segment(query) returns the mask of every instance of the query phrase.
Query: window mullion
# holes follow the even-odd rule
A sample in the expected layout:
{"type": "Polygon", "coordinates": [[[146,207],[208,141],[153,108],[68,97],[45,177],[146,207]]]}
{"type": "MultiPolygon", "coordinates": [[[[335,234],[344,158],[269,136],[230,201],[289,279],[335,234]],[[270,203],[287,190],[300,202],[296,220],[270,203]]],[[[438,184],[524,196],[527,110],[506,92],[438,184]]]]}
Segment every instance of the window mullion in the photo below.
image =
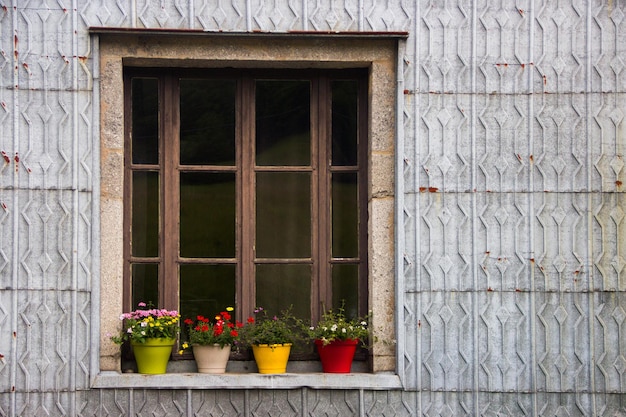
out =
{"type": "Polygon", "coordinates": [[[180,213],[179,188],[179,93],[177,78],[172,76],[168,76],[163,79],[162,111],[161,124],[162,129],[161,152],[161,159],[163,168],[161,174],[161,188],[164,196],[161,201],[162,225],[161,245],[162,251],[161,256],[162,262],[159,277],[163,291],[160,295],[160,303],[165,308],[179,310],[179,272],[178,257],[179,253],[178,228],[179,223],[177,219],[180,213]]]}
{"type": "Polygon", "coordinates": [[[238,140],[241,156],[238,170],[240,177],[241,209],[238,217],[241,229],[240,240],[238,247],[240,251],[240,273],[238,277],[238,283],[237,300],[240,307],[239,314],[250,314],[255,306],[256,290],[255,292],[256,277],[254,261],[255,257],[255,222],[256,218],[255,211],[255,158],[254,154],[255,110],[254,80],[249,77],[243,77],[239,85],[237,109],[239,117],[237,123],[239,129],[238,140]]]}
{"type": "Polygon", "coordinates": [[[313,304],[312,317],[317,318],[321,316],[322,307],[331,307],[332,300],[331,265],[330,261],[331,251],[330,201],[330,145],[330,114],[331,104],[329,90],[329,81],[327,77],[323,76],[316,81],[316,102],[311,106],[315,113],[311,115],[319,140],[313,142],[318,144],[318,156],[316,160],[317,166],[313,168],[318,177],[314,183],[317,196],[317,214],[314,218],[317,222],[313,228],[318,238],[317,251],[317,273],[315,277],[316,283],[319,293],[313,304]]]}

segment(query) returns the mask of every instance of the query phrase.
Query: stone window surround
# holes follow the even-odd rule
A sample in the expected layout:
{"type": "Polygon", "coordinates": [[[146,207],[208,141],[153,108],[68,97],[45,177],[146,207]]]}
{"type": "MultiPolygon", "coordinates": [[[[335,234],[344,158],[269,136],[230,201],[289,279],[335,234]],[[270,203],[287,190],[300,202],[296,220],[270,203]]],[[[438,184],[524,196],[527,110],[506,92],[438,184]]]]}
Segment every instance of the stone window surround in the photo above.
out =
{"type": "Polygon", "coordinates": [[[277,34],[206,33],[198,31],[129,30],[92,28],[98,68],[100,117],[100,278],[99,335],[98,372],[93,379],[93,387],[125,387],[238,388],[293,388],[297,386],[346,388],[353,387],[379,389],[400,387],[400,381],[396,373],[396,346],[381,341],[395,340],[396,324],[394,229],[394,184],[398,42],[405,34],[376,34],[372,33],[324,34],[301,33],[277,34]],[[369,67],[370,71],[369,90],[369,162],[368,207],[369,305],[374,314],[371,325],[379,341],[371,349],[373,373],[333,375],[333,382],[316,374],[301,373],[269,376],[257,374],[227,374],[219,376],[220,383],[216,385],[215,377],[199,374],[169,374],[152,377],[148,385],[143,375],[120,374],[119,348],[106,335],[119,331],[119,316],[122,312],[123,188],[123,161],[124,141],[122,72],[125,65],[174,67],[327,68],[369,67]]]}

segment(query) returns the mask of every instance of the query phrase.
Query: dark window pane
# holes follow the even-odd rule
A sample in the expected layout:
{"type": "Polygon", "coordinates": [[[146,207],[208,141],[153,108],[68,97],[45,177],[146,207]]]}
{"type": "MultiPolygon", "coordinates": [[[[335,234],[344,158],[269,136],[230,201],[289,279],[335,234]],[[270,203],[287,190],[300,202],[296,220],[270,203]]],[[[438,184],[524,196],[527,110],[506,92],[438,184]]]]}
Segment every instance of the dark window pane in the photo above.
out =
{"type": "Polygon", "coordinates": [[[358,208],[357,177],[357,173],[334,173],[332,176],[332,257],[354,257],[358,256],[358,208]]]}
{"type": "Polygon", "coordinates": [[[358,105],[358,85],[357,81],[350,80],[346,81],[334,81],[332,84],[332,165],[339,166],[352,166],[357,165],[358,105]]]}
{"type": "Polygon", "coordinates": [[[136,164],[158,164],[158,125],[159,121],[158,104],[158,84],[156,79],[144,78],[133,78],[131,83],[132,105],[132,161],[136,164]]]}
{"type": "Polygon", "coordinates": [[[296,317],[305,318],[310,318],[311,269],[310,265],[276,264],[262,264],[256,266],[256,306],[262,307],[272,314],[276,314],[281,311],[285,310],[292,306],[292,312],[296,317]]]}
{"type": "Polygon", "coordinates": [[[268,81],[264,80],[256,82],[256,165],[310,165],[310,81],[268,81]]]}
{"type": "Polygon", "coordinates": [[[334,264],[332,267],[332,282],[333,308],[340,308],[343,302],[346,316],[351,318],[358,317],[358,265],[354,264],[334,264]]]}
{"type": "Polygon", "coordinates": [[[194,318],[199,314],[212,319],[216,313],[222,311],[228,306],[235,307],[235,273],[236,269],[235,265],[180,265],[180,306],[179,308],[182,318],[194,318]]]}
{"type": "Polygon", "coordinates": [[[235,257],[235,173],[206,173],[188,172],[180,174],[180,256],[185,257],[235,257]]]}
{"type": "Polygon", "coordinates": [[[233,165],[235,158],[235,80],[197,80],[181,79],[180,84],[180,163],[184,165],[195,164],[220,165],[233,165]]]}
{"type": "Polygon", "coordinates": [[[132,264],[132,294],[133,298],[132,303],[132,308],[135,309],[138,305],[138,303],[143,302],[147,304],[151,304],[156,307],[159,307],[158,280],[158,264],[132,264]]]}
{"type": "Polygon", "coordinates": [[[159,173],[151,171],[134,171],[132,174],[132,255],[140,257],[154,257],[158,256],[159,250],[159,173]]]}
{"type": "Polygon", "coordinates": [[[308,258],[311,254],[311,208],[310,185],[310,173],[288,173],[265,172],[257,173],[256,190],[256,202],[257,206],[256,221],[256,249],[257,257],[264,258],[308,258]]]}

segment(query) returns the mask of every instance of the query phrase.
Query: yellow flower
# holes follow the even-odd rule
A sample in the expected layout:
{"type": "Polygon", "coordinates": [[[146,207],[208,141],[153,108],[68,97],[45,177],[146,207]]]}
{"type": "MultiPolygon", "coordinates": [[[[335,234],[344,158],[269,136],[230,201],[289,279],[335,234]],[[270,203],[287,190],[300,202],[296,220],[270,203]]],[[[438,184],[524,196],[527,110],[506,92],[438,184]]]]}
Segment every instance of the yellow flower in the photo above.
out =
{"type": "Polygon", "coordinates": [[[235,309],[234,308],[229,306],[230,307],[226,307],[226,311],[231,312],[235,309]]]}

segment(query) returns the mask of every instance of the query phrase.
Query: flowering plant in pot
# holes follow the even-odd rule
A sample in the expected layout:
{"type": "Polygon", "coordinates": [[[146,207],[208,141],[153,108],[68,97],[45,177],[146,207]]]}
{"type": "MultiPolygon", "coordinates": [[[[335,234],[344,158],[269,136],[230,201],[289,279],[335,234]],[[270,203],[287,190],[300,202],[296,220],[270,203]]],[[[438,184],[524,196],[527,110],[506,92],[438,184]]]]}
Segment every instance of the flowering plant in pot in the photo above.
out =
{"type": "Polygon", "coordinates": [[[350,372],[352,362],[358,344],[365,346],[370,335],[370,331],[368,327],[369,315],[350,319],[346,316],[344,306],[342,302],[342,306],[336,310],[330,309],[324,312],[320,321],[314,326],[309,326],[308,331],[309,336],[314,342],[318,351],[324,372],[341,373],[346,373],[350,372]]]}
{"type": "Polygon", "coordinates": [[[155,338],[162,339],[175,339],[179,332],[179,322],[180,316],[178,312],[174,310],[158,309],[144,303],[140,302],[137,309],[131,312],[124,313],[119,317],[125,324],[123,329],[119,335],[113,336],[110,339],[117,344],[121,344],[128,340],[135,343],[145,343],[146,340],[155,338]]]}
{"type": "Polygon", "coordinates": [[[120,334],[110,337],[112,341],[119,344],[129,341],[132,347],[139,373],[156,374],[165,372],[171,351],[179,332],[179,322],[180,316],[176,310],[170,310],[154,308],[141,301],[133,312],[124,313],[119,317],[124,323],[123,329],[120,334]]]}
{"type": "Polygon", "coordinates": [[[254,316],[248,317],[247,322],[241,330],[241,346],[252,346],[254,357],[260,373],[285,373],[288,359],[292,344],[302,337],[300,333],[300,327],[297,320],[292,314],[290,309],[283,311],[278,315],[271,315],[262,307],[257,307],[254,311],[254,316]]]}
{"type": "MultiPolygon", "coordinates": [[[[189,341],[182,344],[184,350],[191,344],[199,373],[224,373],[228,361],[232,345],[236,342],[239,336],[239,331],[244,325],[239,321],[232,322],[231,314],[233,307],[228,307],[223,311],[216,315],[213,323],[207,318],[199,314],[195,320],[187,318],[183,321],[187,327],[189,337],[189,341]]],[[[182,349],[179,353],[183,353],[182,349]]]]}

